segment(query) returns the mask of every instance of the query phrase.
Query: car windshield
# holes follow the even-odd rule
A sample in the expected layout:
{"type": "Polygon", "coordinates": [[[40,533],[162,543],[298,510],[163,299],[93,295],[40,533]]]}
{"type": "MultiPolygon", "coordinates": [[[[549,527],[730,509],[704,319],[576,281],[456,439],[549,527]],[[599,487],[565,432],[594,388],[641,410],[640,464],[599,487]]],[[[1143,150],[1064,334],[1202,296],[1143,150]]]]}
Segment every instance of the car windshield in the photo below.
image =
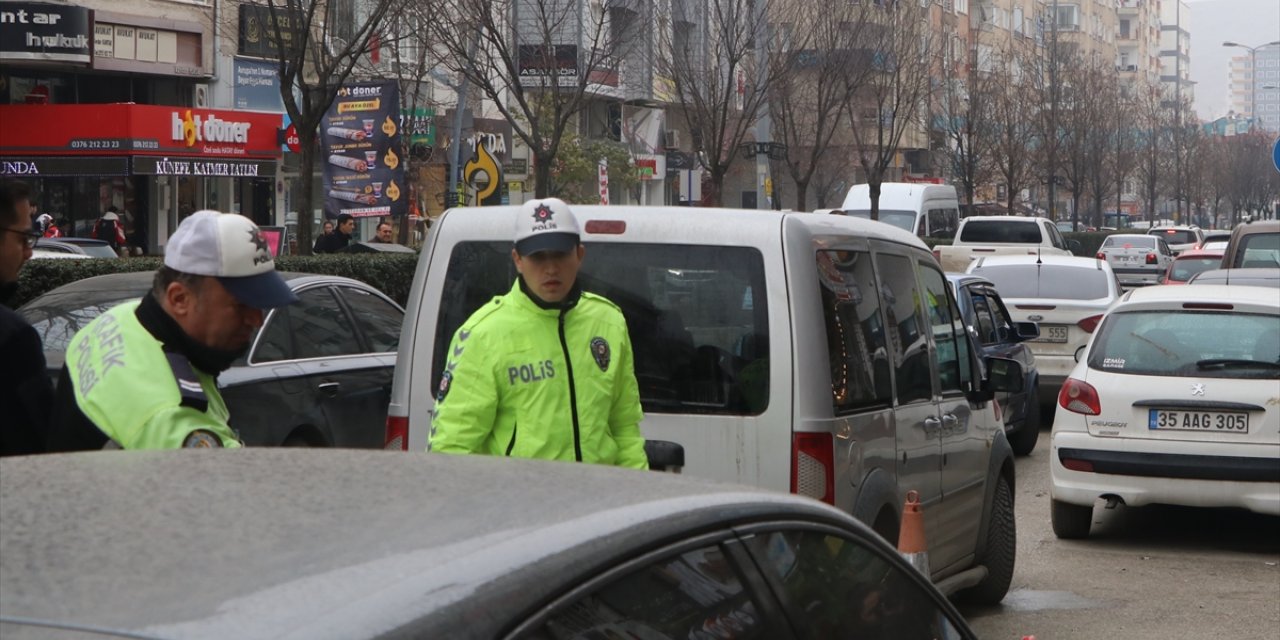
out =
{"type": "MultiPolygon", "coordinates": [[[[583,290],[604,296],[621,309],[627,321],[642,406],[646,413],[753,415],[761,413],[769,402],[768,318],[763,255],[753,247],[624,243],[586,244],[587,253],[578,278],[583,290]]],[[[432,389],[437,386],[443,374],[448,345],[458,327],[480,306],[510,290],[517,276],[510,257],[511,242],[463,242],[453,250],[446,274],[435,339],[432,389]]]]}
{"type": "MultiPolygon", "coordinates": [[[[878,213],[880,222],[886,223],[915,234],[915,227],[917,215],[916,212],[901,210],[889,210],[881,209],[878,213]]],[[[870,210],[847,210],[846,214],[850,216],[866,219],[870,219],[870,210]]]]}
{"type": "Polygon", "coordinates": [[[1209,270],[1221,268],[1221,257],[1196,257],[1176,260],[1170,274],[1170,280],[1177,282],[1184,282],[1190,280],[1194,275],[1209,270]]]}
{"type": "Polygon", "coordinates": [[[1164,229],[1151,232],[1151,235],[1158,235],[1165,240],[1166,243],[1172,245],[1191,244],[1198,242],[1195,232],[1188,230],[1164,229]]]}
{"type": "Polygon", "coordinates": [[[972,220],[966,221],[961,231],[960,241],[967,243],[1011,243],[1040,244],[1042,236],[1039,226],[1034,220],[1019,220],[1013,218],[1006,220],[972,220]]]}
{"type": "Polygon", "coordinates": [[[1273,315],[1231,312],[1182,310],[1122,312],[1109,315],[1094,340],[1088,363],[1089,368],[1112,373],[1182,377],[1280,379],[1280,321],[1273,315]]]}
{"type": "Polygon", "coordinates": [[[120,303],[140,298],[146,290],[105,290],[92,292],[84,291],[44,294],[23,307],[18,311],[37,331],[47,352],[63,352],[76,332],[95,318],[120,303]]]}
{"type": "Polygon", "coordinates": [[[1103,241],[1102,248],[1128,248],[1155,249],[1155,237],[1119,236],[1109,236],[1103,241]]]}
{"type": "Polygon", "coordinates": [[[1040,298],[1086,300],[1105,298],[1110,295],[1109,282],[1111,277],[1106,271],[1092,267],[1079,267],[1060,265],[1040,265],[1028,264],[983,265],[974,269],[972,273],[990,279],[995,285],[1002,298],[1040,298]]]}
{"type": "Polygon", "coordinates": [[[1240,239],[1240,253],[1242,257],[1237,257],[1238,266],[1245,268],[1267,268],[1280,267],[1280,233],[1259,233],[1243,235],[1240,239]]]}

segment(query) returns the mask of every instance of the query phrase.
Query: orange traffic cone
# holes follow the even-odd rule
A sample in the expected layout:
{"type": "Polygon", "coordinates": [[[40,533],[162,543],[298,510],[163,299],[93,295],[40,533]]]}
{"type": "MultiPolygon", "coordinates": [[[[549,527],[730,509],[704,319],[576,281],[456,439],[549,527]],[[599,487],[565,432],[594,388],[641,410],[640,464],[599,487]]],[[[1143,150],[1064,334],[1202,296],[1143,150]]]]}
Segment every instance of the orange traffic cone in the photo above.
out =
{"type": "Polygon", "coordinates": [[[907,493],[902,516],[899,536],[898,551],[907,561],[927,578],[930,574],[923,516],[918,492],[910,489],[907,493]]]}

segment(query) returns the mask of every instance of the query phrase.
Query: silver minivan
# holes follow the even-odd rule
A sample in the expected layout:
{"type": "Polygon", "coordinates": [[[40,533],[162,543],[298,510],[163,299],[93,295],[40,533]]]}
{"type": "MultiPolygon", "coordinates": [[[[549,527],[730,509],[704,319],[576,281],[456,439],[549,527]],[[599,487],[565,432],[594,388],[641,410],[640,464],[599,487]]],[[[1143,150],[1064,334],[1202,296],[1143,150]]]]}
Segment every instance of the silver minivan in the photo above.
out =
{"type": "MultiPolygon", "coordinates": [[[[889,541],[896,541],[904,498],[910,489],[921,495],[932,578],[946,594],[964,589],[974,601],[1000,602],[1009,587],[1015,551],[1013,456],[992,398],[995,391],[1016,391],[1023,382],[1019,364],[1009,359],[978,360],[940,267],[925,245],[912,234],[886,224],[846,216],[672,207],[574,206],[587,250],[579,278],[584,289],[608,297],[623,310],[631,334],[652,467],[808,496],[832,504],[871,526],[889,541]]],[[[436,390],[453,333],[484,302],[507,291],[517,276],[510,256],[517,206],[451,209],[434,225],[415,276],[402,337],[387,427],[387,449],[425,449],[436,390]]]]}

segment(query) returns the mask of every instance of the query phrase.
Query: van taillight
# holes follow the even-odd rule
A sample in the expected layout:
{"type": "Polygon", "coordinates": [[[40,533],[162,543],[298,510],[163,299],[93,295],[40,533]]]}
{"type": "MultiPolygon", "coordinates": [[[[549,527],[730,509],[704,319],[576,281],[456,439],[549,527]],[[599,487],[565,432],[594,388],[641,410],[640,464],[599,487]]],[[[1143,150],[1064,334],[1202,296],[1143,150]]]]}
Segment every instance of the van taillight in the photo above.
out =
{"type": "Polygon", "coordinates": [[[619,235],[625,233],[626,227],[626,222],[621,220],[591,220],[586,222],[584,228],[586,233],[593,234],[604,234],[619,235]]]}
{"type": "Polygon", "coordinates": [[[793,437],[793,456],[791,474],[791,493],[810,497],[834,505],[834,449],[832,435],[825,433],[796,433],[793,437]]]}
{"type": "Polygon", "coordinates": [[[406,451],[408,446],[408,440],[409,420],[407,416],[392,416],[388,415],[386,422],[385,439],[384,449],[391,450],[406,451]]]}

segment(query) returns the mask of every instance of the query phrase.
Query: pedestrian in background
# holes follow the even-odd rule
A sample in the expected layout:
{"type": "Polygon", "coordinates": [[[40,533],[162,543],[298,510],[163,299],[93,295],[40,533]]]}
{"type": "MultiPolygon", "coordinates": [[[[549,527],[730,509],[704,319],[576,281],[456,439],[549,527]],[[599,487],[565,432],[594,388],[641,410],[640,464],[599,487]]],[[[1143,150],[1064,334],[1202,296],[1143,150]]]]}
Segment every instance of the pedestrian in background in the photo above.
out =
{"type": "Polygon", "coordinates": [[[643,469],[649,467],[638,425],[643,418],[627,326],[621,310],[606,298],[582,291],[576,277],[585,253],[576,221],[568,205],[557,198],[525,202],[518,217],[512,259],[520,275],[506,295],[495,298],[472,315],[453,336],[446,367],[438,389],[429,440],[429,450],[448,453],[474,453],[607,464],[643,469]]]}
{"type": "Polygon", "coordinates": [[[39,233],[31,230],[29,213],[31,192],[24,183],[13,181],[0,181],[0,364],[0,455],[23,455],[41,452],[53,393],[47,371],[41,338],[35,329],[7,305],[18,287],[19,271],[29,258],[39,233]]]}
{"type": "Polygon", "coordinates": [[[393,243],[393,229],[391,223],[383,221],[377,225],[375,237],[369,242],[380,243],[393,243]]]}
{"type": "Polygon", "coordinates": [[[204,210],[185,218],[168,241],[162,267],[156,273],[151,291],[139,301],[123,303],[105,312],[76,333],[67,348],[65,363],[61,371],[47,443],[50,452],[108,448],[141,449],[240,447],[239,439],[228,425],[228,410],[218,390],[217,376],[245,354],[266,310],[295,302],[297,298],[277,272],[267,241],[253,221],[240,215],[204,210]]]}
{"type": "Polygon", "coordinates": [[[335,229],[331,233],[321,237],[316,243],[313,249],[314,253],[334,253],[344,249],[350,245],[355,224],[354,217],[346,213],[338,215],[335,229]]]}
{"type": "Polygon", "coordinates": [[[118,254],[127,242],[123,225],[119,216],[119,210],[112,204],[93,226],[92,237],[104,241],[118,254]]]}

